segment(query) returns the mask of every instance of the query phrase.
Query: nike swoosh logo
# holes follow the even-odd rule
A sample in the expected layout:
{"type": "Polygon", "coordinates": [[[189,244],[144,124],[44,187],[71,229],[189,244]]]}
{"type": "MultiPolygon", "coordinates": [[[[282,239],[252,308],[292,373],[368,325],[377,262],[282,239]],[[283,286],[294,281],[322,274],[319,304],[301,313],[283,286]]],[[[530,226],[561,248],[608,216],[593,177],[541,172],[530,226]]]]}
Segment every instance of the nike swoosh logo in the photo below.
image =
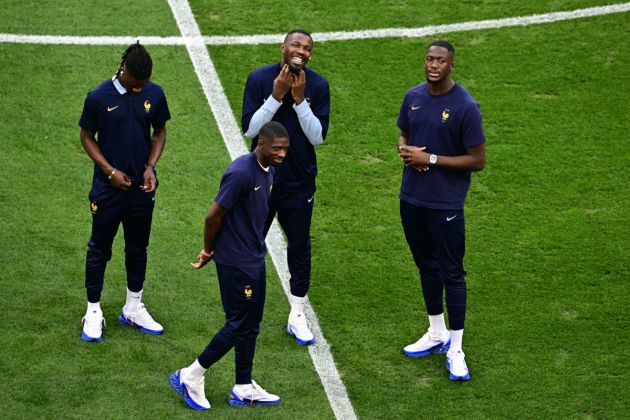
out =
{"type": "Polygon", "coordinates": [[[451,217],[447,217],[446,220],[448,222],[449,222],[457,217],[457,215],[455,215],[451,217]]]}
{"type": "Polygon", "coordinates": [[[260,189],[261,188],[263,187],[261,186],[256,186],[254,189],[254,191],[256,191],[260,189]]]}
{"type": "Polygon", "coordinates": [[[115,106],[113,107],[109,107],[108,106],[107,111],[110,112],[118,108],[120,106],[115,106]]]}
{"type": "Polygon", "coordinates": [[[306,201],[308,201],[308,203],[309,203],[313,201],[314,197],[314,195],[306,201]]]}
{"type": "Polygon", "coordinates": [[[420,106],[413,106],[412,104],[411,109],[412,111],[416,110],[420,108],[420,106]]]}

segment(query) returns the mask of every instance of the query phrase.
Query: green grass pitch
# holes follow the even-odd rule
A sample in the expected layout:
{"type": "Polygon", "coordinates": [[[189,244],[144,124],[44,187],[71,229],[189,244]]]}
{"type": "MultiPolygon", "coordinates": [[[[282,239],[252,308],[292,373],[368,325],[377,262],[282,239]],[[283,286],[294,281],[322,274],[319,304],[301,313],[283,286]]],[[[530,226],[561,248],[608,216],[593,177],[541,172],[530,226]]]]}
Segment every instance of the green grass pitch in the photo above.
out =
{"type": "MultiPolygon", "coordinates": [[[[411,39],[393,38],[315,43],[311,66],[330,80],[332,104],[330,130],[325,144],[318,149],[319,173],[313,227],[313,285],[309,296],[359,419],[475,418],[621,418],[628,409],[630,259],[629,104],[630,85],[629,12],[546,24],[442,34],[458,50],[453,78],[464,85],[481,104],[488,144],[486,169],[474,175],[466,207],[468,310],[464,347],[472,377],[468,383],[451,383],[442,357],[406,359],[401,348],[417,339],[427,326],[418,277],[402,233],[398,212],[401,163],[395,152],[397,114],[405,90],[422,81],[421,54],[433,37],[411,39]]],[[[171,110],[166,149],[161,160],[144,302],[166,329],[164,336],[148,336],[118,325],[116,319],[124,302],[125,278],[122,237],[115,239],[113,259],[108,266],[102,304],[107,324],[102,344],[82,342],[80,322],[85,310],[84,267],[90,220],[87,197],[93,165],[80,145],[78,121],[86,92],[115,72],[124,46],[0,44],[0,373],[0,418],[198,418],[169,387],[168,374],[194,360],[223,322],[214,266],[197,273],[188,266],[201,247],[203,220],[230,159],[184,46],[147,46],[154,59],[154,80],[165,88],[171,110]]],[[[609,4],[607,0],[455,1],[328,1],[295,3],[192,0],[191,7],[204,35],[277,34],[298,26],[316,32],[423,26],[570,10],[609,4]]],[[[225,403],[234,378],[232,353],[207,372],[206,391],[215,418],[331,419],[335,416],[306,349],[296,346],[284,330],[289,307],[270,261],[267,305],[255,361],[254,378],[284,399],[278,407],[231,408],[225,403]]],[[[179,36],[168,2],[6,0],[0,11],[0,33],[39,35],[179,36]]],[[[209,46],[210,53],[235,116],[240,122],[242,91],[249,70],[280,59],[279,45],[209,46]]]]}

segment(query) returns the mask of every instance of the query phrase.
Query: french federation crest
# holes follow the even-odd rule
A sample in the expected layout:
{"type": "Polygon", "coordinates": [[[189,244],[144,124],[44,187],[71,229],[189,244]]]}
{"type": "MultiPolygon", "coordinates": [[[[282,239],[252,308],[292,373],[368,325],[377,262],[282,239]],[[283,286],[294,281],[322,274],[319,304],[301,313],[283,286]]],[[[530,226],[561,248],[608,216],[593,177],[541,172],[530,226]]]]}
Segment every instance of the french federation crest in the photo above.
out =
{"type": "Polygon", "coordinates": [[[444,123],[447,121],[450,115],[450,110],[447,108],[443,110],[442,115],[441,122],[444,123]]]}

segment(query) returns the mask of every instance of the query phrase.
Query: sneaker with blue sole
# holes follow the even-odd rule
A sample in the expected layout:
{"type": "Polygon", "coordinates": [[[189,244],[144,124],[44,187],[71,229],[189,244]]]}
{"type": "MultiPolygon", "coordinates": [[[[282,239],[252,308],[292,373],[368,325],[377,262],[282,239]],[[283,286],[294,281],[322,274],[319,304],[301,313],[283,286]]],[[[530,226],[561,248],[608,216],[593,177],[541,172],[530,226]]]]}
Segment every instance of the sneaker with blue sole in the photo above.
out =
{"type": "Polygon", "coordinates": [[[169,382],[172,387],[178,394],[183,396],[186,403],[192,409],[200,411],[205,410],[209,410],[211,406],[205,395],[205,380],[203,376],[196,382],[186,380],[182,380],[182,369],[180,369],[170,375],[169,382]]]}
{"type": "Polygon", "coordinates": [[[143,303],[139,303],[135,312],[126,311],[126,306],[122,308],[121,314],[118,319],[121,324],[135,328],[139,328],[143,332],[154,335],[162,334],[164,329],[161,324],[155,321],[149,313],[143,303]]]}
{"type": "Polygon", "coordinates": [[[450,347],[450,333],[448,330],[440,331],[435,331],[430,327],[427,332],[416,342],[407,346],[403,350],[404,354],[410,357],[424,357],[433,354],[446,354],[450,347]]]}
{"type": "Polygon", "coordinates": [[[261,405],[276,405],[280,403],[280,397],[269,393],[252,380],[252,384],[248,385],[236,386],[232,388],[228,401],[231,406],[240,407],[247,405],[252,405],[256,404],[261,405]]]}
{"type": "Polygon", "coordinates": [[[172,387],[178,394],[183,395],[184,395],[184,391],[182,387],[180,376],[181,369],[173,373],[169,376],[169,382],[172,387]]]}
{"type": "Polygon", "coordinates": [[[461,351],[454,352],[452,351],[448,351],[446,359],[446,367],[449,371],[449,379],[453,381],[466,381],[470,379],[470,374],[465,361],[465,354],[461,351]]]}
{"type": "Polygon", "coordinates": [[[289,316],[287,327],[287,332],[295,337],[295,342],[300,345],[304,346],[315,343],[316,339],[314,335],[308,326],[304,313],[296,312],[292,311],[289,316]]]}
{"type": "Polygon", "coordinates": [[[103,331],[105,327],[105,321],[102,312],[103,311],[96,310],[86,313],[82,320],[83,325],[81,337],[84,340],[90,342],[102,342],[102,337],[103,331]]]}

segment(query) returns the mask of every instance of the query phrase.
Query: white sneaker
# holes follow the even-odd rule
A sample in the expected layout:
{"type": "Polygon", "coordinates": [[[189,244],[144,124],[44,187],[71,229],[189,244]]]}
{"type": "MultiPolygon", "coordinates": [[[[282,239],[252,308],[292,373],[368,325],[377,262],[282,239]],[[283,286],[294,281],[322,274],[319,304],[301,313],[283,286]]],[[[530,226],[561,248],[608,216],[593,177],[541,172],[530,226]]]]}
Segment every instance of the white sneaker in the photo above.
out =
{"type": "Polygon", "coordinates": [[[259,386],[253,379],[252,382],[245,391],[238,391],[237,386],[232,388],[228,401],[231,406],[240,406],[257,404],[270,405],[275,405],[280,403],[280,397],[276,395],[268,393],[266,390],[259,386]]]}
{"type": "Polygon", "coordinates": [[[103,317],[102,311],[98,310],[88,311],[82,319],[83,326],[81,338],[86,341],[91,341],[102,342],[102,332],[105,325],[105,321],[103,317]]]}
{"type": "Polygon", "coordinates": [[[139,328],[142,331],[147,333],[156,335],[162,333],[164,329],[160,324],[153,319],[146,309],[143,303],[139,303],[135,312],[126,312],[126,306],[122,307],[122,312],[118,319],[121,324],[139,328]]]}
{"type": "Polygon", "coordinates": [[[306,345],[311,344],[317,342],[313,334],[308,326],[304,313],[300,312],[291,312],[289,316],[287,328],[287,332],[295,337],[295,341],[301,345],[306,345]]]}
{"type": "Polygon", "coordinates": [[[423,357],[432,354],[442,354],[447,352],[450,347],[450,333],[447,329],[441,332],[436,332],[431,328],[416,342],[403,348],[404,354],[410,357],[423,357]]]}
{"type": "Polygon", "coordinates": [[[450,373],[449,378],[454,381],[463,380],[469,380],[470,376],[465,360],[465,354],[461,351],[454,352],[448,351],[446,359],[446,367],[450,373]]]}
{"type": "Polygon", "coordinates": [[[170,375],[169,381],[174,390],[179,394],[184,396],[184,401],[192,408],[196,410],[207,410],[211,408],[209,401],[205,398],[205,377],[203,376],[197,381],[192,381],[184,377],[185,369],[180,369],[170,375]]]}

